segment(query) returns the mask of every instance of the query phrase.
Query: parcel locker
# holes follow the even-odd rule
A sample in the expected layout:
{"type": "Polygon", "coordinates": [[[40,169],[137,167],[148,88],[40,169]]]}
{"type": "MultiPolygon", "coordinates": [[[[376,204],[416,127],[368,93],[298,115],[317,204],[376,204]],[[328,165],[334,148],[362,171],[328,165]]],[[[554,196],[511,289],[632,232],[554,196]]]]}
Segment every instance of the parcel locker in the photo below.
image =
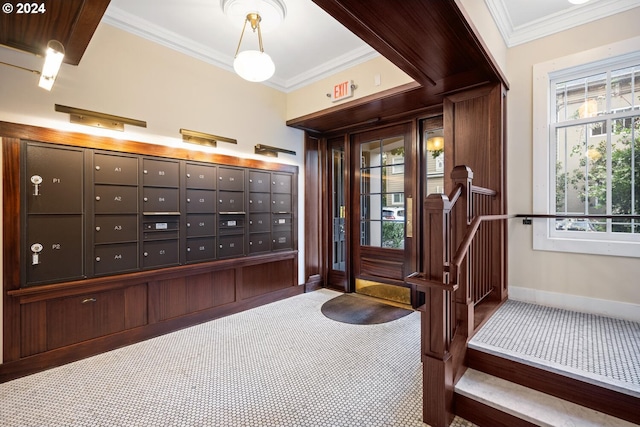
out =
{"type": "Polygon", "coordinates": [[[254,254],[264,252],[269,252],[271,248],[271,237],[270,233],[256,233],[250,235],[249,242],[249,253],[254,254]]]}
{"type": "Polygon", "coordinates": [[[249,193],[249,212],[269,212],[271,208],[270,205],[270,201],[271,197],[270,193],[249,193]]]}
{"type": "Polygon", "coordinates": [[[272,194],[272,212],[292,212],[291,196],[290,194],[272,194]]]}
{"type": "Polygon", "coordinates": [[[292,235],[291,231],[279,231],[272,233],[272,250],[292,249],[293,245],[292,239],[292,235]]]}
{"type": "Polygon", "coordinates": [[[249,233],[262,232],[270,232],[270,213],[251,213],[249,216],[249,233]]]}
{"type": "Polygon", "coordinates": [[[143,268],[165,267],[179,264],[179,245],[178,240],[158,240],[156,241],[147,241],[143,242],[143,256],[142,260],[143,264],[143,268]]]}
{"type": "Polygon", "coordinates": [[[218,204],[217,211],[220,213],[230,212],[232,213],[241,212],[245,212],[244,205],[244,192],[218,191],[218,204]]]}
{"type": "Polygon", "coordinates": [[[249,191],[254,192],[267,192],[267,193],[271,191],[271,186],[270,184],[271,180],[270,173],[266,172],[253,171],[249,171],[249,191]]]}
{"type": "Polygon", "coordinates": [[[186,166],[186,188],[215,190],[216,186],[215,171],[215,167],[211,166],[187,163],[186,166]]]}
{"type": "Polygon", "coordinates": [[[216,192],[211,190],[193,189],[186,189],[186,213],[213,213],[216,209],[216,192]]]}
{"type": "Polygon", "coordinates": [[[138,181],[138,158],[119,155],[105,154],[96,153],[94,156],[94,183],[99,184],[128,185],[137,185],[138,181]]]}
{"type": "Polygon", "coordinates": [[[97,215],[94,219],[94,243],[97,244],[124,242],[138,240],[138,219],[137,215],[97,215]]]}
{"type": "Polygon", "coordinates": [[[292,189],[292,175],[286,174],[273,173],[272,180],[273,192],[280,193],[291,193],[292,189]]]}
{"type": "Polygon", "coordinates": [[[26,284],[32,284],[79,279],[84,277],[83,264],[83,215],[29,215],[27,221],[25,252],[26,272],[26,284]]]}
{"type": "Polygon", "coordinates": [[[215,259],[215,238],[210,237],[208,238],[193,238],[187,239],[186,246],[186,258],[187,262],[201,262],[215,259]]]}
{"type": "Polygon", "coordinates": [[[244,191],[244,169],[224,167],[220,166],[218,169],[218,190],[237,191],[244,191]]]}
{"type": "Polygon", "coordinates": [[[223,236],[218,236],[218,258],[228,258],[242,256],[244,255],[244,235],[227,235],[223,236]]]}
{"type": "Polygon", "coordinates": [[[117,214],[138,213],[138,188],[129,186],[107,185],[94,185],[94,211],[96,214],[109,213],[117,214]]]}
{"type": "Polygon", "coordinates": [[[186,237],[213,236],[216,234],[216,218],[215,214],[186,214],[186,237]]]}
{"type": "Polygon", "coordinates": [[[154,160],[146,158],[143,161],[143,186],[170,187],[179,187],[179,162],[166,160],[154,160]]]}
{"type": "Polygon", "coordinates": [[[138,256],[139,254],[137,242],[126,243],[99,245],[94,248],[94,273],[97,275],[120,273],[131,271],[136,271],[138,268],[138,256]]]}
{"type": "Polygon", "coordinates": [[[143,190],[143,213],[177,213],[180,211],[179,204],[179,189],[175,188],[167,188],[145,187],[143,190]]]}
{"type": "Polygon", "coordinates": [[[26,153],[26,160],[25,193],[27,201],[27,213],[42,213],[46,214],[63,213],[83,213],[83,173],[84,156],[82,150],[53,147],[48,147],[32,144],[27,144],[26,153]]]}

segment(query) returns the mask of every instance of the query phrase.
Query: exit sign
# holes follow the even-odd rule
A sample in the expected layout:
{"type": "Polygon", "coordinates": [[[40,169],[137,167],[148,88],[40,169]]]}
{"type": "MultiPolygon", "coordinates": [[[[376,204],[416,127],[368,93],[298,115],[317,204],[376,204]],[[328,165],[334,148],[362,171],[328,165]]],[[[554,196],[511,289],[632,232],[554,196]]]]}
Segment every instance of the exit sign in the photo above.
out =
{"type": "Polygon", "coordinates": [[[333,89],[331,93],[331,98],[332,102],[334,102],[347,98],[351,97],[353,95],[352,90],[352,81],[348,80],[337,84],[333,86],[333,89]]]}

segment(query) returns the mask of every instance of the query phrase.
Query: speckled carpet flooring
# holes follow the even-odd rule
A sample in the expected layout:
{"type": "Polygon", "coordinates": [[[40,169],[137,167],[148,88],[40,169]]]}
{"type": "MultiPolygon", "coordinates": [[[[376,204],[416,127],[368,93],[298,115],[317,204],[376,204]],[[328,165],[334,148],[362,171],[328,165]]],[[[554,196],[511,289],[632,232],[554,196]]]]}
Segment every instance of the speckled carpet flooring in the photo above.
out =
{"type": "MultiPolygon", "coordinates": [[[[319,311],[322,304],[340,294],[329,290],[320,290],[209,322],[6,383],[0,385],[0,425],[4,427],[63,426],[194,426],[249,427],[287,426],[422,427],[422,370],[420,360],[420,318],[418,311],[391,322],[374,325],[354,325],[329,320],[319,311]]],[[[459,427],[472,425],[457,418],[452,425],[459,427]]]]}

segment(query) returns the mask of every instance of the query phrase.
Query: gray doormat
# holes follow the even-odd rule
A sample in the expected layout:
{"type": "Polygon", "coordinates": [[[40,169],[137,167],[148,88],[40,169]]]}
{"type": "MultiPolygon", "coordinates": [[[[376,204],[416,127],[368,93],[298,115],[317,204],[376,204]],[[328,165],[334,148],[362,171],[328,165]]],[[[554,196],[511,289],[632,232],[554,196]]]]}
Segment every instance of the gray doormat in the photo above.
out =
{"type": "Polygon", "coordinates": [[[385,323],[401,318],[411,313],[413,311],[380,302],[364,297],[352,294],[343,294],[324,303],[321,308],[321,312],[327,317],[333,320],[344,323],[365,325],[385,323]]]}

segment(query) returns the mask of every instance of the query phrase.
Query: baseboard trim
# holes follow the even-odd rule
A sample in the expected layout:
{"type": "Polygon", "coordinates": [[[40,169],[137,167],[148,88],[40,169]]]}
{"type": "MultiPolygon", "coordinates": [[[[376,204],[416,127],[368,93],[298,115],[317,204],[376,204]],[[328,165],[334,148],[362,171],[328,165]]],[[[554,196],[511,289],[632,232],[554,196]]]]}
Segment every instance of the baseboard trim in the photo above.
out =
{"type": "Polygon", "coordinates": [[[616,301],[599,299],[575,295],[552,292],[528,288],[509,286],[509,298],[515,300],[568,310],[576,311],[632,321],[636,322],[640,322],[640,305],[616,301]]]}

